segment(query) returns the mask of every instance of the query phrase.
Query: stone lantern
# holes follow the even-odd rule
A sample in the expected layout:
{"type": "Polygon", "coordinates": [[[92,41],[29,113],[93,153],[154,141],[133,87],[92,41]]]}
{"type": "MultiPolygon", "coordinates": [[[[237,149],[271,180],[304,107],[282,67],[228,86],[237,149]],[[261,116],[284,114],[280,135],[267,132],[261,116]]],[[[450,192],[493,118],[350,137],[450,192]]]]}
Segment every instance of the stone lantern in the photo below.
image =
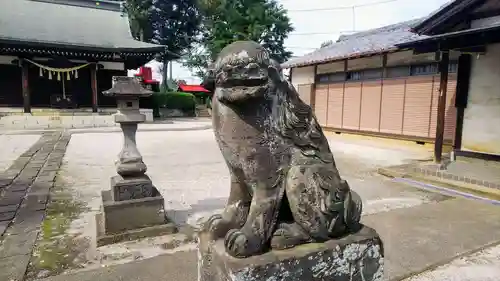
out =
{"type": "Polygon", "coordinates": [[[123,146],[116,162],[117,175],[111,178],[111,190],[102,191],[102,211],[97,217],[97,245],[99,246],[124,240],[130,240],[148,236],[168,234],[175,232],[175,226],[167,221],[164,209],[164,199],[154,186],[151,180],[146,174],[147,168],[136,145],[136,132],[139,124],[146,120],[145,115],[140,113],[139,102],[140,97],[149,97],[153,92],[143,88],[136,78],[130,77],[114,76],[112,88],[103,92],[104,95],[116,98],[118,111],[115,115],[115,122],[120,124],[123,134],[123,146]]]}

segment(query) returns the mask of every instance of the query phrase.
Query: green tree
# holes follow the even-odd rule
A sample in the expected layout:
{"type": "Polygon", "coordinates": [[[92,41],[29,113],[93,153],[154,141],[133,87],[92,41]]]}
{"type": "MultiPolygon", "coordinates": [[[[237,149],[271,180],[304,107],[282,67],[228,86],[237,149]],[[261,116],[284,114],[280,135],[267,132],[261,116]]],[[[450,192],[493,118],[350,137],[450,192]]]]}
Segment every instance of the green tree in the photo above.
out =
{"type": "Polygon", "coordinates": [[[152,4],[153,0],[128,0],[123,3],[124,12],[128,15],[132,36],[137,40],[148,42],[152,39],[153,33],[151,19],[152,4]]]}
{"type": "Polygon", "coordinates": [[[132,33],[136,39],[157,44],[165,45],[165,52],[155,60],[163,62],[163,83],[165,84],[168,78],[167,64],[179,58],[190,49],[195,41],[200,29],[201,17],[199,13],[197,0],[127,0],[124,6],[125,12],[129,15],[131,29],[132,33]]]}
{"type": "Polygon", "coordinates": [[[218,53],[226,46],[234,41],[245,40],[252,40],[261,44],[270,51],[271,57],[281,63],[285,61],[291,57],[292,53],[284,48],[284,42],[290,32],[294,30],[291,24],[286,10],[275,0],[200,0],[200,9],[202,16],[202,32],[199,38],[197,47],[184,61],[184,65],[191,69],[197,76],[203,76],[208,64],[215,59],[218,53]]]}

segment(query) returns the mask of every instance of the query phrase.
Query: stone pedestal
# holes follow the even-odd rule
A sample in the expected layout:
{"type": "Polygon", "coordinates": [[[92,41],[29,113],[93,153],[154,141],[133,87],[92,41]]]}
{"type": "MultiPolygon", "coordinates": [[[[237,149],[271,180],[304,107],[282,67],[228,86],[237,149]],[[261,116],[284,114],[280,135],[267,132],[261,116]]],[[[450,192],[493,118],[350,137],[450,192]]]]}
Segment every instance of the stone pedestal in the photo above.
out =
{"type": "Polygon", "coordinates": [[[97,230],[97,245],[100,246],[111,243],[157,235],[170,234],[176,231],[176,227],[167,221],[164,209],[164,199],[154,186],[150,178],[145,174],[147,168],[136,145],[136,133],[138,124],[145,121],[145,116],[139,111],[139,98],[143,96],[149,96],[152,92],[145,89],[134,78],[128,77],[113,77],[113,87],[109,90],[104,92],[105,95],[116,97],[118,112],[115,116],[115,122],[120,124],[123,134],[123,147],[116,162],[117,175],[111,178],[111,190],[102,191],[102,212],[96,216],[97,230]]]}
{"type": "Polygon", "coordinates": [[[111,178],[111,199],[114,201],[121,201],[135,199],[140,199],[150,197],[155,197],[160,196],[158,190],[154,187],[152,182],[149,177],[145,175],[134,177],[125,177],[118,175],[111,178]]]}
{"type": "Polygon", "coordinates": [[[156,196],[149,197],[144,197],[137,199],[122,200],[118,201],[114,200],[111,190],[102,191],[102,203],[101,212],[96,215],[97,235],[97,246],[101,246],[128,240],[132,240],[146,237],[170,234],[177,232],[176,226],[168,221],[164,211],[164,198],[156,192],[156,196]]]}
{"type": "Polygon", "coordinates": [[[358,232],[337,240],[331,240],[324,243],[314,243],[302,245],[291,249],[280,251],[272,251],[259,256],[255,256],[244,259],[238,259],[230,256],[225,252],[223,240],[210,241],[207,233],[199,233],[198,281],[267,281],[271,280],[290,281],[300,280],[315,281],[323,280],[340,281],[383,281],[383,246],[381,240],[375,230],[365,226],[358,232]]]}

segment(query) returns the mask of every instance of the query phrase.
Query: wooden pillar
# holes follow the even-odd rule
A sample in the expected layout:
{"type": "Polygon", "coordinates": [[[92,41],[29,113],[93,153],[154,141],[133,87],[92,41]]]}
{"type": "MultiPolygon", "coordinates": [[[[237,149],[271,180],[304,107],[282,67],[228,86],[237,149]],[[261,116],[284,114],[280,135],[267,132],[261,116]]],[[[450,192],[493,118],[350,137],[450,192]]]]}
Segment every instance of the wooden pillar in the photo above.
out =
{"type": "Polygon", "coordinates": [[[23,101],[24,113],[31,113],[30,91],[29,88],[29,66],[28,62],[22,59],[20,59],[19,64],[20,62],[22,81],[22,89],[23,101]]]}
{"type": "Polygon", "coordinates": [[[456,127],[453,146],[453,150],[460,150],[462,145],[463,122],[465,110],[467,106],[469,86],[470,81],[471,67],[472,58],[470,54],[461,54],[459,58],[458,65],[457,78],[456,99],[455,104],[457,111],[456,127]]]}
{"type": "Polygon", "coordinates": [[[310,105],[313,112],[315,112],[316,95],[317,73],[317,65],[318,64],[314,65],[314,77],[313,81],[314,81],[311,87],[310,100],[310,105]]]}
{"type": "Polygon", "coordinates": [[[438,104],[437,120],[434,153],[434,159],[436,163],[442,163],[442,155],[444,136],[445,122],[446,100],[448,77],[449,53],[450,52],[446,51],[441,53],[441,59],[439,63],[440,77],[440,82],[438,104]]]}
{"type": "Polygon", "coordinates": [[[97,112],[98,110],[98,95],[97,78],[97,74],[98,64],[96,63],[90,66],[91,87],[92,91],[92,110],[93,112],[97,112]]]}

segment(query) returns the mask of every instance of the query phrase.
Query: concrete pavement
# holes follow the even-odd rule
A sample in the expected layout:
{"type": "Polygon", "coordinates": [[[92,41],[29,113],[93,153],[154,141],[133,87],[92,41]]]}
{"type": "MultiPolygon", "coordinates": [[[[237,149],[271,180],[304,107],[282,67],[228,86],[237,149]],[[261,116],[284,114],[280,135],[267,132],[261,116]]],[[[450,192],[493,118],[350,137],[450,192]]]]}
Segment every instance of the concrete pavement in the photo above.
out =
{"type": "Polygon", "coordinates": [[[83,271],[72,274],[60,275],[45,279],[38,279],[45,281],[143,281],[147,280],[156,281],[193,281],[197,280],[197,255],[195,251],[189,251],[168,255],[163,255],[148,259],[108,267],[104,267],[96,270],[83,271]]]}
{"type": "MultiPolygon", "coordinates": [[[[500,242],[500,207],[464,199],[449,199],[444,201],[407,208],[396,209],[362,217],[363,223],[375,228],[381,236],[384,242],[386,262],[386,280],[390,281],[401,280],[414,274],[420,273],[430,268],[448,263],[458,256],[467,254],[500,242]]],[[[188,281],[197,281],[197,259],[195,251],[187,251],[134,262],[66,275],[62,275],[42,280],[47,281],[133,281],[137,280],[188,281]]],[[[490,278],[495,278],[494,271],[490,271],[490,278]]],[[[409,279],[413,281],[427,280],[425,279],[409,279]]],[[[444,276],[442,280],[452,280],[444,276]]],[[[485,279],[466,279],[470,280],[487,280],[485,279]]]]}
{"type": "Polygon", "coordinates": [[[453,281],[460,281],[464,280],[473,281],[498,281],[500,274],[500,245],[496,245],[496,246],[488,248],[472,254],[458,258],[449,263],[409,278],[404,281],[432,281],[436,280],[453,281]]]}
{"type": "MultiPolygon", "coordinates": [[[[386,275],[393,280],[397,280],[413,272],[420,272],[432,264],[448,261],[460,254],[472,251],[494,242],[500,232],[498,207],[464,199],[456,199],[440,194],[416,189],[410,186],[395,182],[376,173],[377,168],[410,163],[414,161],[428,159],[431,155],[428,148],[414,144],[341,135],[327,134],[340,173],[361,196],[365,207],[363,221],[379,231],[386,244],[387,270],[386,275]]],[[[167,130],[139,131],[137,138],[139,148],[148,167],[148,173],[165,198],[168,216],[179,224],[193,223],[198,218],[221,209],[224,205],[228,194],[229,180],[227,168],[214,139],[212,131],[203,129],[185,130],[187,125],[178,125],[179,130],[174,133],[167,130]]],[[[85,248],[78,256],[79,261],[66,261],[70,268],[61,268],[56,271],[68,273],[46,279],[51,281],[64,280],[163,280],[197,280],[195,244],[190,244],[169,255],[161,238],[117,244],[97,249],[85,248]],[[71,268],[75,269],[84,267],[86,271],[70,273],[71,268]],[[121,257],[121,253],[127,253],[126,258],[121,257]]],[[[75,201],[86,204],[85,209],[75,220],[69,221],[67,233],[57,236],[54,241],[65,241],[74,238],[93,239],[92,219],[100,204],[100,191],[109,188],[109,177],[115,174],[113,163],[121,147],[121,135],[111,131],[87,131],[74,133],[68,147],[56,184],[75,201]]],[[[48,244],[47,250],[59,251],[48,244]]]]}
{"type": "Polygon", "coordinates": [[[433,266],[445,264],[460,255],[500,242],[500,207],[466,199],[450,199],[444,201],[408,208],[389,211],[363,217],[362,222],[378,230],[385,244],[386,258],[387,263],[386,276],[388,280],[400,280],[413,274],[422,272],[433,266]]]}
{"type": "Polygon", "coordinates": [[[0,149],[0,172],[2,172],[9,168],[9,167],[22,153],[28,149],[40,138],[41,134],[31,134],[27,135],[0,135],[0,144],[2,145],[2,149],[0,149]]]}

